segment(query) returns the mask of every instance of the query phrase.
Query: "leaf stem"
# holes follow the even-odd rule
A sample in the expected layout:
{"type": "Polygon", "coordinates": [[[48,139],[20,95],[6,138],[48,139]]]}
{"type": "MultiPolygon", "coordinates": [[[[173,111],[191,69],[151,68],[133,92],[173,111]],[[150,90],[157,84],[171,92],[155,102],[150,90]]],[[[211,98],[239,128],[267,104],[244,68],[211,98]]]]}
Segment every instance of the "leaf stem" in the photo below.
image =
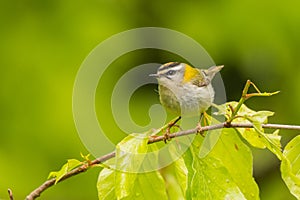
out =
{"type": "Polygon", "coordinates": [[[235,117],[238,113],[239,110],[246,100],[247,100],[252,97],[266,97],[274,95],[279,93],[279,91],[274,92],[270,93],[268,92],[264,92],[262,93],[254,83],[249,80],[248,79],[245,85],[243,90],[242,95],[237,105],[233,110],[232,114],[231,115],[227,121],[227,123],[231,123],[235,118],[235,117]],[[254,86],[253,87],[256,91],[256,93],[252,93],[248,94],[248,91],[250,86],[254,86]]]}
{"type": "MultiPolygon", "coordinates": [[[[231,123],[237,114],[239,110],[243,104],[248,98],[247,95],[249,88],[251,84],[251,82],[252,81],[248,80],[247,81],[242,92],[242,95],[239,101],[237,106],[233,109],[233,112],[231,116],[227,122],[230,123],[231,123]]],[[[256,89],[256,86],[255,87],[256,89]]]]}

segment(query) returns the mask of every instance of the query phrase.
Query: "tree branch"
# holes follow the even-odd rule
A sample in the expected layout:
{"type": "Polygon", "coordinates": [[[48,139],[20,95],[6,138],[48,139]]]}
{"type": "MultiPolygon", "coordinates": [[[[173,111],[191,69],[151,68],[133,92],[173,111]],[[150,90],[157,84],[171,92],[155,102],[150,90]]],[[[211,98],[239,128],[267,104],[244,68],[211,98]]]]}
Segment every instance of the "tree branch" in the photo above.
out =
{"type": "MultiPolygon", "coordinates": [[[[197,133],[200,132],[218,129],[225,128],[253,128],[253,124],[249,123],[231,123],[226,122],[222,123],[203,127],[198,127],[191,129],[183,131],[180,131],[170,134],[169,137],[172,138],[184,136],[197,133]]],[[[72,170],[63,176],[58,182],[60,182],[75,175],[79,174],[88,170],[90,167],[95,166],[108,160],[114,157],[115,157],[115,152],[110,153],[91,161],[72,170]]],[[[26,198],[26,200],[33,200],[40,196],[43,191],[55,184],[56,179],[52,177],[52,179],[46,181],[41,185],[29,194],[26,198]]],[[[262,128],[275,129],[300,130],[300,126],[296,125],[273,124],[262,124],[262,128]]],[[[166,140],[164,136],[158,136],[156,137],[150,137],[148,141],[148,144],[166,140]]]]}

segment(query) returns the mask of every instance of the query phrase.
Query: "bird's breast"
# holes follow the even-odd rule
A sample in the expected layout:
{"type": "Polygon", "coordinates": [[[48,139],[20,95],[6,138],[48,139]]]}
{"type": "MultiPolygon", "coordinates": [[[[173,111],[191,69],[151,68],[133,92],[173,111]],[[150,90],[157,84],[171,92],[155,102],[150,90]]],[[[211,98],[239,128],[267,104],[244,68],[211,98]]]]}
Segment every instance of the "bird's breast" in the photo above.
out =
{"type": "Polygon", "coordinates": [[[196,116],[205,111],[210,107],[214,99],[214,91],[210,83],[208,86],[200,87],[196,86],[192,84],[185,84],[180,86],[166,87],[161,85],[159,86],[160,100],[163,106],[168,110],[178,115],[196,116]]]}

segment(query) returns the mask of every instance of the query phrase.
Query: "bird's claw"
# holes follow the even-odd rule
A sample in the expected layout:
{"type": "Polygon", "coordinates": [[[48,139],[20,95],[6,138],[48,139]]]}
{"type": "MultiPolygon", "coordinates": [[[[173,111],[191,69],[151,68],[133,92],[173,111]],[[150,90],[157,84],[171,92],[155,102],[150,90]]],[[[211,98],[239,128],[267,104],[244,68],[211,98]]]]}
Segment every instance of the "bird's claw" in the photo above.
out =
{"type": "Polygon", "coordinates": [[[168,143],[166,142],[171,141],[171,138],[169,133],[165,133],[164,136],[164,140],[163,138],[164,143],[168,143]]]}
{"type": "Polygon", "coordinates": [[[180,129],[181,130],[182,130],[180,126],[176,124],[181,118],[181,116],[180,116],[174,121],[169,122],[168,126],[164,135],[164,137],[163,141],[166,143],[171,140],[170,134],[171,130],[172,127],[176,127],[180,129]]]}
{"type": "Polygon", "coordinates": [[[200,121],[197,126],[197,134],[200,134],[203,138],[204,136],[204,129],[203,131],[200,121]]]}

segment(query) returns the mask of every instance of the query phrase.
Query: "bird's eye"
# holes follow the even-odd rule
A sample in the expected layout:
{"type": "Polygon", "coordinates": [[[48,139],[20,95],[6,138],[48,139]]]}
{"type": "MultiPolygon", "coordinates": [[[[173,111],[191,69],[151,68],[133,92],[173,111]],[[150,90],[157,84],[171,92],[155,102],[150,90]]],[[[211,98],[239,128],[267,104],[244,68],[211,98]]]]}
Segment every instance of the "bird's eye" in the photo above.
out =
{"type": "Polygon", "coordinates": [[[175,74],[177,72],[173,70],[169,70],[166,74],[166,75],[171,76],[175,74]]]}

